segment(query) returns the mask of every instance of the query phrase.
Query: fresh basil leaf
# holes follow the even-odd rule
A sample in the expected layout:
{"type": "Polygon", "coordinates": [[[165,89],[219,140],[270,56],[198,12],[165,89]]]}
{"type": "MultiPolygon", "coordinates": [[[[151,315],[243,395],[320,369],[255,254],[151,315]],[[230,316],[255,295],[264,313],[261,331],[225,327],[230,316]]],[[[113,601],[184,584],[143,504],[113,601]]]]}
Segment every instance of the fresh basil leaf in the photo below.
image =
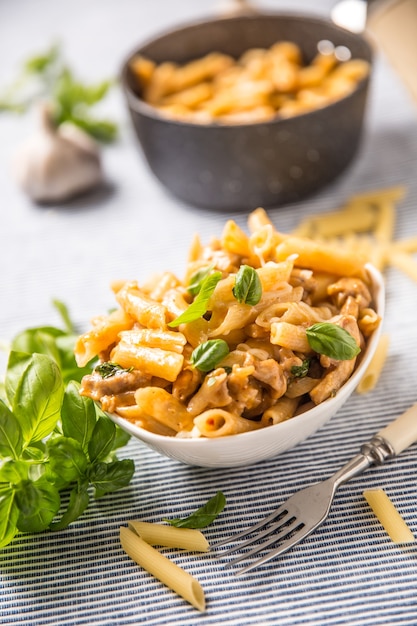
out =
{"type": "Polygon", "coordinates": [[[89,502],[89,495],[87,490],[88,484],[83,483],[75,485],[71,491],[68,506],[64,513],[59,521],[52,522],[49,527],[52,531],[62,530],[66,528],[74,521],[79,518],[88,506],[89,502]]]}
{"type": "Polygon", "coordinates": [[[55,476],[54,484],[60,488],[68,486],[70,483],[80,479],[83,477],[88,465],[88,460],[84,452],[80,443],[74,439],[63,436],[51,437],[47,442],[47,452],[49,456],[49,465],[53,476],[55,476]]]}
{"type": "Polygon", "coordinates": [[[313,325],[306,329],[307,339],[311,348],[316,352],[337,360],[350,360],[359,354],[360,348],[357,344],[353,336],[346,330],[335,324],[325,322],[321,322],[313,325]]]}
{"type": "Polygon", "coordinates": [[[12,349],[9,355],[5,379],[5,385],[7,400],[12,407],[16,391],[25,371],[29,367],[32,358],[31,355],[26,353],[27,352],[16,351],[12,349]]]}
{"type": "Polygon", "coordinates": [[[223,493],[219,491],[203,506],[198,509],[188,517],[184,518],[164,519],[164,521],[176,527],[191,528],[197,529],[204,528],[213,522],[223,510],[226,504],[226,499],[223,493]]]}
{"type": "Polygon", "coordinates": [[[206,313],[208,301],[213,293],[217,284],[222,279],[222,274],[219,270],[210,274],[203,279],[200,289],[195,299],[181,315],[169,323],[168,326],[172,327],[176,327],[183,323],[187,323],[195,320],[201,317],[206,313]]]}
{"type": "Polygon", "coordinates": [[[295,365],[291,367],[291,374],[296,378],[301,378],[305,377],[308,373],[310,365],[310,359],[305,359],[300,366],[295,365]]]}
{"type": "Polygon", "coordinates": [[[115,450],[120,448],[126,446],[129,441],[131,437],[131,435],[127,432],[117,425],[116,426],[116,435],[113,443],[113,447],[112,450],[115,450]]]}
{"type": "Polygon", "coordinates": [[[108,361],[95,366],[94,371],[96,372],[104,379],[114,376],[118,372],[129,372],[133,370],[133,367],[128,368],[124,368],[117,363],[108,361]]]}
{"type": "Polygon", "coordinates": [[[3,463],[0,468],[0,484],[17,484],[24,480],[29,479],[29,471],[31,465],[24,461],[20,460],[15,461],[11,460],[3,463]]]}
{"type": "Polygon", "coordinates": [[[56,362],[47,355],[33,354],[18,383],[13,400],[12,409],[20,424],[26,445],[39,440],[50,434],[59,419],[64,389],[61,374],[56,362]]]}
{"type": "Polygon", "coordinates": [[[259,303],[262,296],[262,285],[258,274],[253,267],[246,265],[241,265],[236,275],[235,284],[232,291],[235,298],[241,303],[245,303],[253,306],[259,303]]]}
{"type": "MultiPolygon", "coordinates": [[[[7,403],[7,397],[5,383],[4,379],[2,380],[0,380],[0,399],[7,403]]],[[[1,349],[1,344],[0,346],[0,351],[1,349]]]]}
{"type": "Polygon", "coordinates": [[[57,337],[65,335],[64,331],[53,327],[40,327],[27,329],[14,337],[11,344],[11,350],[29,354],[37,353],[49,355],[59,364],[60,359],[59,355],[59,351],[56,345],[57,337]]]}
{"type": "Polygon", "coordinates": [[[79,392],[79,384],[73,380],[66,387],[62,403],[61,416],[62,430],[64,435],[73,439],[79,442],[83,450],[87,451],[89,442],[96,424],[96,412],[94,403],[92,399],[84,396],[81,396],[79,392]]]}
{"type": "Polygon", "coordinates": [[[17,522],[19,514],[19,510],[15,501],[15,490],[9,486],[0,485],[0,548],[7,546],[17,533],[17,522]]]}
{"type": "Polygon", "coordinates": [[[112,450],[116,434],[115,424],[108,418],[103,416],[104,417],[99,417],[94,427],[88,446],[88,452],[91,464],[99,461],[104,461],[109,455],[112,450]]]}
{"type": "Polygon", "coordinates": [[[22,431],[18,420],[1,399],[0,400],[0,458],[10,457],[14,459],[18,458],[22,450],[22,431]]]}
{"type": "Polygon", "coordinates": [[[16,502],[19,509],[19,514],[16,525],[19,530],[23,532],[38,532],[47,529],[60,508],[60,497],[58,489],[43,478],[35,482],[29,481],[22,481],[16,492],[16,502]]]}
{"type": "Polygon", "coordinates": [[[128,485],[134,473],[135,468],[133,460],[128,459],[116,460],[107,464],[100,462],[94,465],[89,472],[89,479],[95,489],[95,499],[100,498],[106,494],[116,491],[128,485]]]}
{"type": "Polygon", "coordinates": [[[187,290],[191,295],[196,296],[200,292],[202,284],[205,278],[211,273],[213,269],[212,265],[208,266],[210,267],[203,268],[194,273],[191,277],[189,283],[187,290]]]}
{"type": "Polygon", "coordinates": [[[57,310],[60,315],[63,322],[66,333],[72,335],[76,333],[76,329],[74,324],[71,319],[68,308],[65,303],[57,299],[52,299],[52,303],[57,310]]]}
{"type": "Polygon", "coordinates": [[[190,360],[195,367],[201,371],[207,372],[215,368],[229,352],[229,347],[226,341],[222,339],[212,339],[214,340],[209,340],[199,345],[193,350],[190,360]]]}
{"type": "Polygon", "coordinates": [[[41,441],[37,441],[31,445],[26,447],[22,454],[22,459],[40,462],[41,464],[45,460],[46,456],[46,445],[41,441]]]}
{"type": "Polygon", "coordinates": [[[11,350],[29,354],[38,353],[48,355],[55,360],[60,368],[64,382],[71,380],[76,380],[80,381],[84,375],[91,373],[92,365],[90,364],[82,368],[78,368],[75,360],[74,349],[76,338],[74,335],[69,335],[62,330],[54,327],[44,326],[25,330],[14,337],[11,346],[11,350]]]}

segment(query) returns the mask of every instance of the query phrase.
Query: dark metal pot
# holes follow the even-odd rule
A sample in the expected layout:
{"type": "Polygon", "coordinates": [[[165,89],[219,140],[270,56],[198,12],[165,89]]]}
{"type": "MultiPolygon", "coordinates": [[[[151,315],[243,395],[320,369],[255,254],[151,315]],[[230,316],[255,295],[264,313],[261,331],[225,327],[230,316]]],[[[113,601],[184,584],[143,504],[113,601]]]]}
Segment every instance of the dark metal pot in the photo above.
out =
{"type": "Polygon", "coordinates": [[[329,40],[336,46],[347,46],[354,57],[372,62],[372,48],[362,36],[349,32],[324,19],[286,14],[257,14],[204,21],[175,29],[135,49],[123,65],[122,82],[132,121],[143,152],[153,173],[170,192],[185,202],[196,206],[225,211],[251,210],[259,206],[269,207],[297,201],[316,191],[337,177],[351,161],[359,147],[370,76],[360,82],[354,92],[329,105],[298,116],[261,123],[236,125],[200,125],[169,119],[160,115],[157,110],[143,101],[129,69],[129,60],[139,52],[158,63],[168,60],[183,63],[216,50],[237,57],[250,47],[269,47],[279,40],[292,41],[299,45],[308,63],[316,54],[318,41],[329,40]]]}

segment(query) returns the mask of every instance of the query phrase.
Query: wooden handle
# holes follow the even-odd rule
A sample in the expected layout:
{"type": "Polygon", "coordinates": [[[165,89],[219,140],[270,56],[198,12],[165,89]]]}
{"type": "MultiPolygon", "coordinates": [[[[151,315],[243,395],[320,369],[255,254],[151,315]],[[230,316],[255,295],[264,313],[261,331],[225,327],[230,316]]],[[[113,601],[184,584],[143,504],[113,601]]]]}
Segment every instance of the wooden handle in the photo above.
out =
{"type": "Polygon", "coordinates": [[[400,454],[404,450],[417,441],[417,402],[395,420],[379,432],[378,435],[382,437],[390,443],[395,451],[396,455],[400,454]]]}

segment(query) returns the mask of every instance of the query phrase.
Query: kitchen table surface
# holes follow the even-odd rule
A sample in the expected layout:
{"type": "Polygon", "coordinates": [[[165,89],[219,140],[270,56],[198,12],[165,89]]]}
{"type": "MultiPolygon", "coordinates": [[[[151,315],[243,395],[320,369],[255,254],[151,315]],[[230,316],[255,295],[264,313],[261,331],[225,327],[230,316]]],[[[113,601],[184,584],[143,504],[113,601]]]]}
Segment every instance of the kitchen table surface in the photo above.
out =
{"type": "MultiPolygon", "coordinates": [[[[417,538],[417,444],[384,465],[369,470],[340,489],[326,523],[289,553],[239,578],[225,566],[225,558],[165,551],[175,562],[198,578],[206,594],[207,608],[202,614],[131,561],[120,547],[119,528],[133,518],[158,523],[165,517],[184,517],[221,490],[227,498],[226,509],[204,533],[211,543],[245,522],[249,524],[261,518],[297,489],[330,475],[359,450],[361,444],[417,400],[416,334],[417,283],[405,273],[391,266],[385,271],[387,298],[383,330],[390,338],[387,361],[376,389],[365,395],[355,394],[333,419],[305,442],[275,458],[247,467],[220,470],[187,466],[159,455],[133,438],[119,456],[134,459],[136,468],[131,485],[91,503],[86,512],[64,531],[21,534],[0,551],[0,624],[38,626],[165,624],[198,625],[356,625],[417,624],[417,544],[395,545],[372,514],[362,495],[364,489],[379,487],[385,489],[417,538]]],[[[102,151],[107,184],[100,190],[61,205],[37,206],[15,184],[11,166],[16,148],[34,131],[34,111],[21,116],[0,114],[0,338],[3,346],[25,327],[61,324],[52,299],[64,301],[80,332],[87,329],[91,318],[109,310],[114,304],[109,284],[115,279],[143,279],[166,268],[181,275],[192,236],[197,231],[205,241],[220,234],[226,219],[233,219],[245,229],[247,214],[211,212],[185,205],[167,193],[153,177],[136,143],[121,94],[117,86],[102,106],[103,112],[119,124],[119,140],[102,151]]],[[[176,24],[220,13],[226,4],[213,0],[70,0],[2,0],[0,7],[0,87],[10,84],[21,61],[59,41],[72,69],[88,82],[116,76],[125,57],[138,43],[176,24]]],[[[355,160],[339,179],[307,200],[268,211],[276,227],[289,233],[304,217],[340,207],[351,194],[400,185],[407,191],[397,207],[395,239],[417,236],[417,107],[387,61],[377,49],[363,140],[355,160]]],[[[328,17],[334,2],[327,0],[259,1],[259,8],[305,11],[328,17]]],[[[3,350],[0,362],[2,373],[8,360],[3,350]]]]}

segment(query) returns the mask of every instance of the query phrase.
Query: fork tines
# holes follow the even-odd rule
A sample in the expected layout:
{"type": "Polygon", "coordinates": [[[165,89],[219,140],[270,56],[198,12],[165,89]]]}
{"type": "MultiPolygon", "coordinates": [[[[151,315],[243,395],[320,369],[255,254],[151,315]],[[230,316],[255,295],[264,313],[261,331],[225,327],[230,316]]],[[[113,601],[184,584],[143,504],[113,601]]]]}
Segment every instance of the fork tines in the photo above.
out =
{"type": "MultiPolygon", "coordinates": [[[[226,556],[232,554],[241,549],[255,544],[253,548],[227,563],[225,567],[230,567],[238,563],[243,560],[260,553],[266,548],[275,543],[285,540],[278,548],[269,552],[265,555],[244,568],[238,571],[237,575],[242,574],[290,549],[293,545],[299,541],[298,534],[304,528],[304,524],[298,521],[294,515],[288,512],[287,507],[283,506],[256,524],[212,546],[212,548],[217,548],[229,543],[237,541],[250,535],[246,540],[222,552],[219,556],[226,556]],[[265,541],[261,543],[258,542],[265,537],[269,538],[265,541]],[[254,534],[258,530],[262,529],[260,533],[254,534]]],[[[305,535],[301,534],[300,538],[305,535]]]]}

